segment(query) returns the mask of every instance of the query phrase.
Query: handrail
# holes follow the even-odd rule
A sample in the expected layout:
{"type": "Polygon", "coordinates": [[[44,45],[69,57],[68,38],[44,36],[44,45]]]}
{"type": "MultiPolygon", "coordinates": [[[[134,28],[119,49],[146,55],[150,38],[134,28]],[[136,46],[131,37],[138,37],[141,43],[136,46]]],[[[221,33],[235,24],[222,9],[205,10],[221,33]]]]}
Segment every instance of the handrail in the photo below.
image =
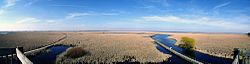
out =
{"type": "Polygon", "coordinates": [[[239,64],[239,56],[238,54],[232,63],[233,64],[239,64]]]}
{"type": "Polygon", "coordinates": [[[34,63],[30,61],[18,48],[16,48],[16,52],[17,56],[21,62],[23,64],[32,64],[34,63]]]}
{"type": "Polygon", "coordinates": [[[168,50],[178,56],[192,63],[197,64],[203,64],[203,63],[188,57],[174,50],[163,44],[155,40],[156,43],[168,50]]]}
{"type": "MultiPolygon", "coordinates": [[[[53,43],[52,43],[40,48],[38,48],[24,52],[25,55],[28,55],[34,52],[42,50],[54,45],[58,44],[56,43],[63,41],[66,37],[67,39],[67,35],[64,35],[63,37],[53,43]]],[[[0,56],[1,57],[11,57],[12,54],[8,54],[10,55],[4,56],[0,56]]],[[[17,54],[13,54],[15,56],[17,54]]]]}

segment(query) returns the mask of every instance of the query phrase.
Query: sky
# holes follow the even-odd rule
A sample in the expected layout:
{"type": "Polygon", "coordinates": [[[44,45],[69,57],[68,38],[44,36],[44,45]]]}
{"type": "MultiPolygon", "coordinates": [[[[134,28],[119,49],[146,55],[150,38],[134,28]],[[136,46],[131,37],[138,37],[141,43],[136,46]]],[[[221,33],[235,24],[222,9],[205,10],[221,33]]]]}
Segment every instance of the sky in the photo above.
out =
{"type": "Polygon", "coordinates": [[[56,30],[140,30],[163,31],[181,31],[204,32],[234,32],[241,33],[250,32],[250,0],[0,0],[0,31],[23,31],[56,30]]]}

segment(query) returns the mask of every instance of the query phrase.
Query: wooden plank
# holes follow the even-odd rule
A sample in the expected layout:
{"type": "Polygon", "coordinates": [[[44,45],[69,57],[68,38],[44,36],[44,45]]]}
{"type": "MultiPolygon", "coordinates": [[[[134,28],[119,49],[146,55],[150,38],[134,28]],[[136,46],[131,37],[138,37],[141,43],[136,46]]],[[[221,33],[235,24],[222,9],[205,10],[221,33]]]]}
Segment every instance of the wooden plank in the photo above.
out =
{"type": "Polygon", "coordinates": [[[239,59],[239,55],[238,54],[232,63],[233,64],[239,64],[239,60],[237,59],[239,59]]]}
{"type": "Polygon", "coordinates": [[[30,61],[18,48],[16,48],[16,52],[17,56],[21,62],[23,64],[32,64],[34,63],[30,61]]]}
{"type": "Polygon", "coordinates": [[[156,43],[168,50],[178,56],[181,57],[181,58],[186,60],[192,63],[197,64],[203,64],[203,63],[188,57],[172,49],[167,46],[166,46],[163,44],[155,40],[156,43]]]}

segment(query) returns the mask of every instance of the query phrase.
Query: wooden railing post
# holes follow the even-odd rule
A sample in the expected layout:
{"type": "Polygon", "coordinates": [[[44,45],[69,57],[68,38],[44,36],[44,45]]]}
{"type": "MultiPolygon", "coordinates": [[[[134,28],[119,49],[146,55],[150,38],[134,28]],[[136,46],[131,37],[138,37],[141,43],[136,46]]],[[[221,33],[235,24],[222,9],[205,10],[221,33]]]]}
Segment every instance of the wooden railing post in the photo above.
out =
{"type": "Polygon", "coordinates": [[[11,64],[13,64],[13,54],[11,54],[11,64]]]}
{"type": "Polygon", "coordinates": [[[233,52],[234,52],[234,58],[233,56],[234,60],[232,63],[233,64],[239,64],[239,62],[240,58],[239,60],[240,52],[239,48],[235,48],[233,52]]]}
{"type": "Polygon", "coordinates": [[[178,52],[163,44],[162,43],[155,40],[155,43],[158,44],[166,49],[176,55],[182,58],[183,59],[188,61],[194,64],[203,64],[203,63],[188,57],[178,52]]]}
{"type": "Polygon", "coordinates": [[[23,64],[33,64],[21,51],[17,48],[16,47],[16,52],[17,56],[21,62],[23,64]]]}
{"type": "Polygon", "coordinates": [[[17,47],[19,51],[20,50],[23,54],[24,52],[24,51],[23,47],[17,47]]]}
{"type": "Polygon", "coordinates": [[[8,58],[9,60],[8,55],[6,55],[5,59],[6,57],[6,63],[9,63],[8,58]]]}

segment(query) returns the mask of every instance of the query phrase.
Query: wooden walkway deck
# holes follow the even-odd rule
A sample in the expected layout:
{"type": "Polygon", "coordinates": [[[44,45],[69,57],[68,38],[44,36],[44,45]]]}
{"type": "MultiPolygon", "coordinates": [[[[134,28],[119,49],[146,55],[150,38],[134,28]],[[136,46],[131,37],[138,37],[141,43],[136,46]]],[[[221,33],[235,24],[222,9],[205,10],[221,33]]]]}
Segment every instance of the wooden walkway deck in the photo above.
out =
{"type": "Polygon", "coordinates": [[[35,49],[28,51],[27,51],[23,53],[17,48],[15,49],[16,51],[15,50],[16,54],[12,53],[14,54],[10,54],[5,56],[0,56],[0,58],[5,58],[15,56],[19,57],[18,58],[22,63],[23,64],[34,64],[24,55],[29,55],[40,51],[48,48],[49,47],[54,46],[52,45],[57,45],[57,43],[61,42],[68,37],[67,36],[65,33],[64,37],[61,38],[57,41],[53,43],[40,48],[35,49]]]}
{"type": "Polygon", "coordinates": [[[30,61],[17,47],[16,49],[16,53],[18,58],[21,62],[23,64],[32,64],[34,63],[30,61]]]}
{"type": "Polygon", "coordinates": [[[194,64],[203,64],[203,63],[188,57],[176,51],[161,43],[162,42],[155,41],[155,43],[156,43],[168,50],[174,54],[182,58],[183,59],[184,59],[194,64]]]}

